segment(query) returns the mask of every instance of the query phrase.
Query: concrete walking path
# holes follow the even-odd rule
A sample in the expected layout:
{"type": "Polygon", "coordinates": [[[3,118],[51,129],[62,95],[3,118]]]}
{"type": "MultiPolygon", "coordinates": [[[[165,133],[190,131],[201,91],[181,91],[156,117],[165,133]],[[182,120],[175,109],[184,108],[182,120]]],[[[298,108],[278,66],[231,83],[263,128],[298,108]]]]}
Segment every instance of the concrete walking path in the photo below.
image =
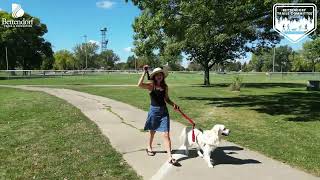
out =
{"type": "Polygon", "coordinates": [[[162,145],[163,141],[161,136],[157,133],[154,142],[156,155],[152,157],[147,155],[145,150],[147,139],[147,134],[141,131],[148,113],[130,105],[107,98],[67,89],[60,89],[39,87],[21,86],[10,86],[0,85],[0,87],[11,87],[34,91],[41,91],[55,96],[65,100],[79,109],[91,120],[96,123],[103,134],[108,137],[113,147],[122,154],[127,163],[133,167],[139,175],[145,179],[188,180],[194,180],[198,179],[205,180],[213,179],[242,180],[248,180],[252,179],[267,180],[275,179],[306,180],[320,179],[319,178],[296,169],[258,153],[244,148],[236,144],[224,141],[217,150],[213,153],[213,157],[216,159],[217,163],[214,168],[208,168],[204,160],[197,156],[195,151],[190,151],[190,158],[183,155],[180,146],[181,144],[179,140],[180,133],[184,126],[174,121],[171,121],[171,138],[173,143],[174,157],[180,161],[181,167],[175,167],[167,163],[167,156],[162,145]]]}

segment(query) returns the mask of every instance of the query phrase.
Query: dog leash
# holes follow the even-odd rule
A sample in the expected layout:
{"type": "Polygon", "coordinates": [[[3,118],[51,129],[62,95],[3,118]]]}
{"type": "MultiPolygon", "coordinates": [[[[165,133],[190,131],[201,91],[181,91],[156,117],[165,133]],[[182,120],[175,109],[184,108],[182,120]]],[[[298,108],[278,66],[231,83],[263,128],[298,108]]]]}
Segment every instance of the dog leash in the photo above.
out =
{"type": "Polygon", "coordinates": [[[178,110],[183,117],[189,121],[192,125],[192,141],[195,142],[195,136],[194,132],[195,124],[193,120],[185,114],[179,109],[178,110]]]}

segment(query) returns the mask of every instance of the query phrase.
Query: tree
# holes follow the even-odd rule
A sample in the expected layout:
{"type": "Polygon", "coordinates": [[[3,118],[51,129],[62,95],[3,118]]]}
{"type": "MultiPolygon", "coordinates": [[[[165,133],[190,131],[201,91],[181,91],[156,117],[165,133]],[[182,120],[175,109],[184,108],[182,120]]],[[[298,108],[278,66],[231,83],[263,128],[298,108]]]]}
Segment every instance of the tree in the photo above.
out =
{"type": "Polygon", "coordinates": [[[305,60],[301,51],[297,52],[295,52],[291,55],[290,55],[289,59],[292,59],[292,69],[290,70],[297,72],[306,72],[311,70],[311,68],[308,62],[308,61],[305,60]]]}
{"type": "MultiPolygon", "coordinates": [[[[252,55],[252,58],[249,64],[253,69],[254,70],[258,72],[266,72],[273,71],[273,53],[274,53],[273,49],[264,49],[255,54],[252,55]]],[[[287,46],[280,46],[276,48],[275,49],[275,71],[278,72],[286,72],[291,70],[291,65],[292,63],[290,58],[293,52],[292,48],[286,45],[287,46]]]]}
{"type": "Polygon", "coordinates": [[[111,50],[107,50],[102,52],[98,55],[98,60],[97,64],[99,65],[99,68],[104,67],[106,69],[110,69],[114,68],[115,64],[116,63],[121,60],[120,59],[119,56],[116,54],[111,50]]]}
{"type": "Polygon", "coordinates": [[[135,69],[136,67],[137,59],[133,54],[131,57],[130,55],[127,59],[127,63],[126,63],[128,68],[131,69],[135,69]]]}
{"type": "Polygon", "coordinates": [[[319,9],[320,5],[320,1],[318,0],[314,1],[304,0],[302,2],[306,3],[310,3],[310,2],[315,4],[316,5],[318,9],[317,12],[317,28],[314,32],[310,34],[310,37],[313,39],[320,38],[320,17],[319,19],[320,15],[320,11],[319,9]]]}
{"type": "Polygon", "coordinates": [[[87,68],[95,68],[99,66],[96,62],[96,61],[98,57],[97,50],[98,52],[99,47],[96,43],[92,43],[91,42],[87,43],[77,44],[73,49],[77,66],[76,64],[77,69],[85,69],[87,64],[87,68]]]}
{"type": "MultiPolygon", "coordinates": [[[[287,46],[280,46],[276,48],[275,53],[275,71],[280,72],[287,72],[291,70],[291,62],[289,58],[289,57],[293,52],[292,48],[286,45],[287,46]]],[[[268,53],[271,54],[271,51],[268,53]]]]}
{"type": "Polygon", "coordinates": [[[179,54],[183,52],[187,54],[190,61],[196,62],[202,66],[204,70],[204,85],[210,85],[209,75],[209,71],[215,64],[219,64],[231,59],[239,58],[244,55],[246,51],[254,51],[259,48],[271,45],[280,41],[278,33],[272,31],[272,8],[273,2],[268,0],[262,1],[250,1],[224,0],[220,1],[204,0],[191,1],[187,0],[132,0],[132,2],[142,10],[141,15],[135,19],[133,26],[135,33],[134,52],[138,54],[144,54],[149,55],[159,49],[160,54],[164,52],[167,47],[173,47],[173,51],[179,54]],[[252,45],[253,41],[256,44],[252,45]]]}
{"type": "Polygon", "coordinates": [[[303,52],[302,52],[305,59],[311,64],[312,70],[314,73],[316,70],[316,66],[320,61],[320,37],[317,38],[312,41],[309,41],[303,44],[303,52]]]}
{"type": "Polygon", "coordinates": [[[162,65],[166,65],[168,66],[168,70],[175,71],[183,70],[185,68],[181,65],[183,58],[183,57],[181,54],[180,48],[178,43],[174,43],[172,40],[172,39],[167,38],[168,41],[170,41],[167,45],[160,49],[159,55],[158,55],[162,65]]]}
{"type": "MultiPolygon", "coordinates": [[[[30,15],[25,13],[23,17],[14,20],[22,20],[22,18],[29,20],[33,18],[33,22],[32,27],[7,27],[0,25],[0,69],[6,69],[6,59],[4,51],[6,46],[8,50],[9,69],[21,68],[22,69],[39,69],[46,58],[52,58],[53,54],[52,48],[50,43],[42,37],[48,32],[46,24],[41,23],[39,19],[30,15]]],[[[0,19],[13,20],[12,15],[4,11],[0,11],[0,19]]]]}
{"type": "Polygon", "coordinates": [[[170,63],[169,65],[168,63],[167,70],[172,71],[182,71],[186,69],[179,63],[170,63]]]}
{"type": "Polygon", "coordinates": [[[197,62],[190,62],[187,68],[189,71],[203,71],[203,69],[201,65],[196,63],[197,62]]]}
{"type": "Polygon", "coordinates": [[[41,67],[39,67],[43,70],[48,70],[53,69],[54,62],[54,60],[55,62],[54,57],[43,57],[43,61],[41,67]]]}
{"type": "Polygon", "coordinates": [[[263,59],[258,56],[254,54],[252,54],[252,58],[250,62],[249,61],[249,66],[251,66],[253,71],[260,72],[262,71],[262,68],[264,64],[263,59]]]}
{"type": "Polygon", "coordinates": [[[127,63],[121,62],[120,63],[116,63],[114,67],[114,69],[120,70],[124,70],[127,69],[127,63]]]}
{"type": "Polygon", "coordinates": [[[147,64],[148,65],[153,68],[158,67],[162,65],[159,59],[159,56],[155,55],[152,55],[148,56],[138,56],[137,59],[137,68],[141,68],[145,65],[147,64]]]}
{"type": "Polygon", "coordinates": [[[168,66],[168,70],[173,71],[177,71],[184,70],[184,68],[181,64],[183,59],[182,55],[178,54],[180,55],[167,55],[165,54],[160,56],[160,61],[162,62],[163,66],[164,64],[168,66]]]}
{"type": "Polygon", "coordinates": [[[250,70],[250,68],[248,64],[246,63],[248,62],[244,62],[244,64],[242,66],[242,71],[245,72],[249,72],[250,70]]]}
{"type": "Polygon", "coordinates": [[[54,63],[53,68],[55,69],[62,70],[75,69],[75,59],[72,53],[67,50],[59,50],[61,51],[57,51],[54,55],[54,63]]]}
{"type": "Polygon", "coordinates": [[[228,71],[237,71],[237,72],[241,70],[242,68],[241,62],[237,61],[235,62],[230,62],[225,65],[225,69],[228,71]]]}

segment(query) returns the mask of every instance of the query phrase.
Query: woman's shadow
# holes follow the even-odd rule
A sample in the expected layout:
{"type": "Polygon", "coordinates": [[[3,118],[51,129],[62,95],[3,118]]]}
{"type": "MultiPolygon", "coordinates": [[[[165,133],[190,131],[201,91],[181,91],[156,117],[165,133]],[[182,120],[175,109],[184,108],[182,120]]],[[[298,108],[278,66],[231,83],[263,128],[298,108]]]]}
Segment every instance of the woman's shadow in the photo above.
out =
{"type": "MultiPolygon", "coordinates": [[[[237,151],[240,151],[244,149],[237,146],[224,146],[222,147],[218,147],[212,152],[211,157],[213,159],[214,163],[214,165],[225,164],[241,165],[246,164],[252,164],[261,163],[260,161],[253,159],[241,159],[230,156],[230,154],[237,154],[236,150],[237,151]],[[231,151],[229,152],[225,152],[223,151],[231,151]]],[[[177,160],[180,162],[185,160],[194,158],[198,157],[197,150],[195,149],[190,149],[189,152],[189,156],[187,157],[183,157],[177,160]]],[[[174,150],[174,152],[172,153],[179,154],[184,154],[184,150],[174,150]]]]}

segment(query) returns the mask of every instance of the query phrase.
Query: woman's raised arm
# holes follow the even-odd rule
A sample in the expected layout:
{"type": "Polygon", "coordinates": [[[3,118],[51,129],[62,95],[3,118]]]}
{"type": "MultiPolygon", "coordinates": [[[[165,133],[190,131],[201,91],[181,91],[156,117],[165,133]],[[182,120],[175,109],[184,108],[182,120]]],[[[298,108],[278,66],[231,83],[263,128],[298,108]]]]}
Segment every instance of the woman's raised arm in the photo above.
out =
{"type": "Polygon", "coordinates": [[[142,82],[144,81],[145,74],[146,76],[146,71],[144,71],[140,78],[138,82],[138,87],[145,89],[150,89],[150,83],[146,83],[142,82]]]}

